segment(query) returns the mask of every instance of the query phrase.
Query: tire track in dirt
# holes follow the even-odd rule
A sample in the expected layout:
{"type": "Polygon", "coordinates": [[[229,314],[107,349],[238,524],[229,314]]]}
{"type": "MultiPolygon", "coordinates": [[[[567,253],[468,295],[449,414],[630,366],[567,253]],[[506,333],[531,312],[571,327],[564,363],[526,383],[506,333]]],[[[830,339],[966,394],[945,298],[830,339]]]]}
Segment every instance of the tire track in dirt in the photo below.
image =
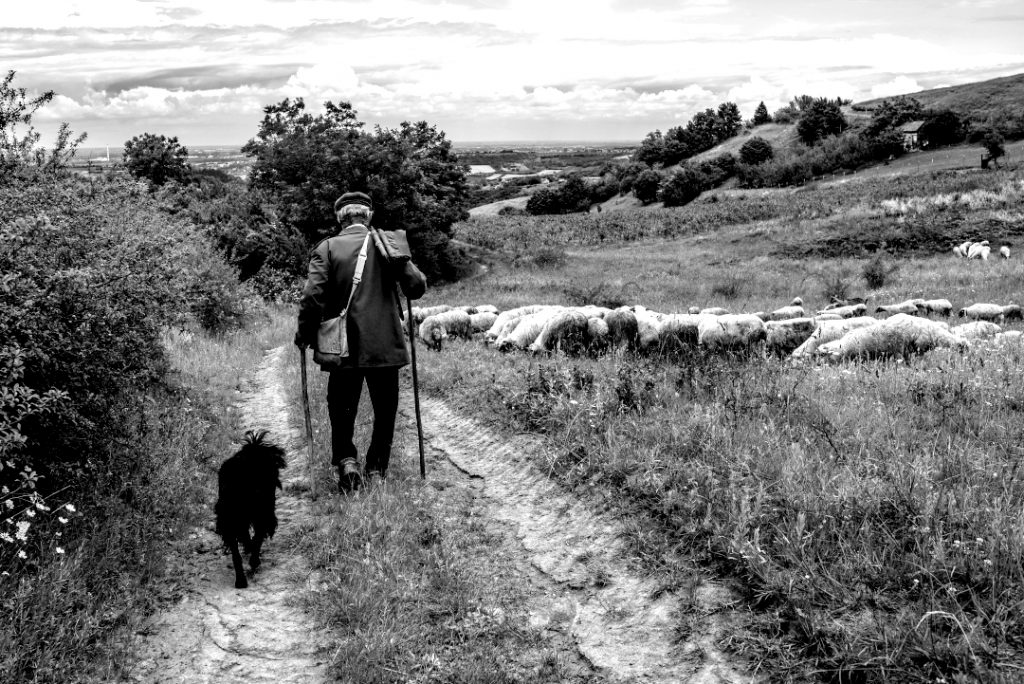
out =
{"type": "Polygon", "coordinates": [[[278,492],[277,511],[279,526],[274,537],[265,544],[262,566],[246,589],[235,589],[229,557],[223,554],[212,524],[196,533],[195,554],[185,562],[193,563],[194,576],[186,584],[185,597],[174,606],[154,616],[140,633],[139,661],[127,682],[198,684],[202,683],[235,684],[263,682],[305,684],[326,681],[327,671],[326,637],[297,603],[309,587],[310,569],[305,559],[289,549],[312,520],[308,495],[304,436],[290,422],[283,370],[289,346],[269,350],[256,372],[253,389],[239,404],[243,429],[268,429],[268,437],[286,449],[288,467],[282,472],[283,492],[278,492]]]}
{"type": "Polygon", "coordinates": [[[562,624],[583,657],[612,682],[688,682],[694,684],[754,682],[754,678],[715,645],[728,627],[732,597],[727,588],[703,581],[690,597],[664,591],[655,579],[639,575],[629,564],[619,521],[611,515],[598,513],[583,500],[566,492],[539,471],[526,455],[542,447],[537,439],[498,437],[470,419],[458,415],[437,399],[425,399],[422,403],[425,438],[436,453],[472,477],[483,479],[482,495],[488,515],[511,526],[532,564],[553,581],[541,588],[552,593],[532,608],[534,625],[542,627],[553,620],[562,624]],[[698,625],[684,641],[677,637],[684,604],[691,624],[695,614],[698,625]]]}

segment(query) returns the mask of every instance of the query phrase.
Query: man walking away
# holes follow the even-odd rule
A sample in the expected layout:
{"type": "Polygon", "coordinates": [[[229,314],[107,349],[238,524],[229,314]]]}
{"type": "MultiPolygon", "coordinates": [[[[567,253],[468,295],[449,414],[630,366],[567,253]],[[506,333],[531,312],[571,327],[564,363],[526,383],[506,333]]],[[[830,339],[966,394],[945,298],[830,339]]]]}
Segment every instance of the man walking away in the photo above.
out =
{"type": "Polygon", "coordinates": [[[320,242],[311,252],[307,279],[300,302],[295,343],[302,349],[315,346],[321,321],[338,316],[351,297],[346,320],[349,355],[341,360],[340,367],[329,370],[327,401],[332,430],[332,464],[338,468],[340,492],[349,493],[361,488],[364,479],[384,478],[389,464],[398,404],[399,369],[410,362],[408,343],[403,333],[401,301],[398,288],[410,299],[422,298],[426,288],[426,278],[413,263],[407,248],[401,248],[394,232],[378,231],[379,241],[368,231],[373,212],[371,197],[361,192],[347,192],[335,201],[334,210],[341,229],[338,234],[320,242]],[[356,415],[364,380],[367,387],[374,415],[372,436],[361,475],[353,438],[356,415]],[[368,235],[370,239],[360,281],[353,292],[353,283],[359,254],[368,235]]]}

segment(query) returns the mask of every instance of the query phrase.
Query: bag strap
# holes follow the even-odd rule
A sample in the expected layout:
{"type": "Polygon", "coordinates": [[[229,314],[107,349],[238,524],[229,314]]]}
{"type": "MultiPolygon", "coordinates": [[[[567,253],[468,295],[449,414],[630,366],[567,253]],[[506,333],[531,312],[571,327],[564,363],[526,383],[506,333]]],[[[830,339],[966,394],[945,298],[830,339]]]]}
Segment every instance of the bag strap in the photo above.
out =
{"type": "Polygon", "coordinates": [[[356,266],[353,277],[352,285],[347,303],[344,309],[342,310],[341,315],[345,315],[352,302],[356,290],[361,281],[364,268],[367,258],[368,246],[370,239],[370,234],[368,232],[357,258],[356,266]]]}

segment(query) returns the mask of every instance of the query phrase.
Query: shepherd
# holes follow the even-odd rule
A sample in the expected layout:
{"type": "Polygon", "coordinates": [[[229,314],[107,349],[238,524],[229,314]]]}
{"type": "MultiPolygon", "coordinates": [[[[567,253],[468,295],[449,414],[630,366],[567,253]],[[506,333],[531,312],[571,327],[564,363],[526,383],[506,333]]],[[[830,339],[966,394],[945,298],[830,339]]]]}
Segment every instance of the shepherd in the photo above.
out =
{"type": "Polygon", "coordinates": [[[385,480],[390,459],[399,398],[399,369],[410,363],[410,350],[402,328],[402,309],[399,288],[409,301],[424,296],[427,280],[413,262],[403,231],[383,231],[370,228],[374,208],[370,196],[362,192],[347,192],[337,199],[333,208],[341,230],[335,235],[321,241],[311,252],[306,283],[300,301],[295,342],[303,356],[307,347],[317,348],[322,323],[339,316],[343,322],[342,335],[347,336],[347,355],[327,363],[321,355],[314,357],[329,374],[327,400],[332,432],[332,464],[337,468],[339,492],[350,493],[375,480],[385,480]],[[373,411],[373,434],[361,469],[353,437],[356,416],[364,381],[367,387],[373,411]]]}

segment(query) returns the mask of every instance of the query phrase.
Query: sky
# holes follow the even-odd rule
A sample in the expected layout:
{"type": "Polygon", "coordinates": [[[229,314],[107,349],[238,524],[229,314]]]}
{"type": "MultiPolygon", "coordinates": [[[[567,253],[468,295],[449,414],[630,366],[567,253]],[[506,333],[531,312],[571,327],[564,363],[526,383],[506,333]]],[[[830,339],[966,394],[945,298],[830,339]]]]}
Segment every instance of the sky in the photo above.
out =
{"type": "Polygon", "coordinates": [[[800,94],[861,100],[1024,73],[1024,2],[1013,0],[250,0],[8,0],[0,20],[0,68],[16,71],[14,85],[33,92],[56,91],[54,101],[35,115],[33,123],[45,136],[63,121],[89,136],[86,146],[119,145],[144,132],[177,137],[186,146],[242,144],[256,135],[264,106],[301,96],[310,110],[318,113],[325,101],[350,102],[366,125],[396,126],[403,121],[428,121],[457,143],[484,141],[639,141],[650,131],[685,124],[696,112],[734,101],[747,119],[762,100],[771,113],[800,94]]]}

